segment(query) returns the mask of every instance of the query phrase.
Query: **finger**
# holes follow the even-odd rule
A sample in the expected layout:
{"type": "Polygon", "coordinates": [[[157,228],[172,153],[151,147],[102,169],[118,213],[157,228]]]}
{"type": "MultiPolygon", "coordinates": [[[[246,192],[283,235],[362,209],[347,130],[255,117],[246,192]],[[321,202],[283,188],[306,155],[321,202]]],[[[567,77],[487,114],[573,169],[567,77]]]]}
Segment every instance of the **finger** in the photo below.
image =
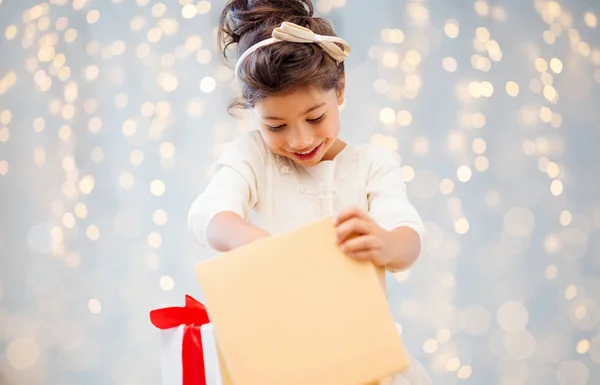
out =
{"type": "Polygon", "coordinates": [[[340,245],[341,250],[345,253],[351,254],[367,252],[373,253],[375,251],[380,249],[380,244],[377,238],[373,235],[364,235],[353,238],[346,241],[340,245]]]}
{"type": "Polygon", "coordinates": [[[364,217],[364,211],[359,208],[355,206],[353,206],[346,209],[341,212],[336,216],[335,221],[336,224],[340,224],[352,218],[357,217],[364,217]]]}
{"type": "Polygon", "coordinates": [[[373,259],[373,252],[370,250],[365,250],[363,251],[359,251],[350,253],[346,253],[347,256],[355,260],[360,261],[372,261],[373,259]]]}
{"type": "Polygon", "coordinates": [[[336,230],[338,242],[342,243],[349,239],[363,234],[367,234],[371,232],[370,226],[370,222],[364,219],[360,218],[354,217],[338,225],[336,230]]]}

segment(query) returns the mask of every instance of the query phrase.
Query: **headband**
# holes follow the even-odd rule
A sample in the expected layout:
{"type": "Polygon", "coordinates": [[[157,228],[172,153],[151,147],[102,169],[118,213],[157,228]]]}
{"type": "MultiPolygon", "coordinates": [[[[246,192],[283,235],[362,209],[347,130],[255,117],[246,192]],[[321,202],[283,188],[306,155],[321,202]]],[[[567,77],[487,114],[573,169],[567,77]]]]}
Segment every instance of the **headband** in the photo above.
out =
{"type": "Polygon", "coordinates": [[[316,34],[311,30],[289,22],[283,22],[280,27],[275,28],[272,33],[272,37],[264,40],[252,46],[243,53],[238,60],[235,67],[235,76],[238,76],[239,67],[243,61],[251,54],[259,48],[279,42],[283,41],[299,43],[313,43],[318,45],[330,56],[338,63],[342,62],[350,55],[350,46],[344,39],[333,36],[324,36],[316,34]],[[342,44],[344,48],[340,48],[336,43],[342,44]]]}

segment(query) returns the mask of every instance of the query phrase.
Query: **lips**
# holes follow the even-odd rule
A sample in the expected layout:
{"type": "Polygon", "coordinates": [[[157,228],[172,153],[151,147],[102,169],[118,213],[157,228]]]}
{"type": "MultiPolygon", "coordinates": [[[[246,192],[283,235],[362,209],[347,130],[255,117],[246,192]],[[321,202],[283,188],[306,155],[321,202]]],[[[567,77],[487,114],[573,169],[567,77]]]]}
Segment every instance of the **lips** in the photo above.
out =
{"type": "Polygon", "coordinates": [[[304,161],[309,160],[315,156],[321,147],[322,143],[316,147],[309,151],[300,153],[296,152],[291,153],[298,159],[304,161]]]}

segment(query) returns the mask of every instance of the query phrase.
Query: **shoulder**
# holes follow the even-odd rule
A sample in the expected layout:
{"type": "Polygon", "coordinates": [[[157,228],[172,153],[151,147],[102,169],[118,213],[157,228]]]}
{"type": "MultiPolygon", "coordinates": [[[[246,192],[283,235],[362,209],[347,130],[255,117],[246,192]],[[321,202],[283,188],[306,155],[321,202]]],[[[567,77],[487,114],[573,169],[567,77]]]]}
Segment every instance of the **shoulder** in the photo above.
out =
{"type": "Polygon", "coordinates": [[[391,152],[372,144],[362,144],[354,146],[359,163],[371,174],[376,173],[384,169],[395,169],[399,167],[400,161],[400,155],[391,152]]]}
{"type": "Polygon", "coordinates": [[[253,130],[244,133],[225,146],[222,153],[216,165],[223,164],[247,163],[255,165],[264,163],[268,156],[269,151],[259,131],[253,130]]]}

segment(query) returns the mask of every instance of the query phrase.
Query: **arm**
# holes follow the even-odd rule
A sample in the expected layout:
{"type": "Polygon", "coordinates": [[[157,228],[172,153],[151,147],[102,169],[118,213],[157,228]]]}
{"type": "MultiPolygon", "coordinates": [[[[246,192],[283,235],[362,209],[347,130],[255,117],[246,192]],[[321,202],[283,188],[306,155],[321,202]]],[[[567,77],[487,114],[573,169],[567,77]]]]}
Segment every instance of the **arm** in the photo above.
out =
{"type": "Polygon", "coordinates": [[[389,154],[377,150],[368,182],[367,189],[369,205],[369,215],[385,233],[385,242],[388,246],[388,258],[385,262],[386,269],[393,272],[403,270],[410,267],[419,258],[426,246],[426,229],[420,216],[415,208],[408,199],[407,188],[400,169],[395,159],[389,154]]]}
{"type": "Polygon", "coordinates": [[[207,240],[209,245],[214,249],[218,251],[225,252],[252,242],[259,239],[270,236],[267,232],[247,222],[234,212],[225,211],[216,214],[210,223],[207,230],[207,240]]]}
{"type": "Polygon", "coordinates": [[[222,252],[236,248],[268,235],[265,231],[249,224],[249,213],[258,201],[257,183],[263,179],[263,174],[265,158],[264,145],[257,135],[250,134],[242,137],[230,145],[216,163],[214,169],[214,175],[201,195],[197,197],[190,208],[189,217],[189,226],[198,242],[203,245],[222,252]]]}

